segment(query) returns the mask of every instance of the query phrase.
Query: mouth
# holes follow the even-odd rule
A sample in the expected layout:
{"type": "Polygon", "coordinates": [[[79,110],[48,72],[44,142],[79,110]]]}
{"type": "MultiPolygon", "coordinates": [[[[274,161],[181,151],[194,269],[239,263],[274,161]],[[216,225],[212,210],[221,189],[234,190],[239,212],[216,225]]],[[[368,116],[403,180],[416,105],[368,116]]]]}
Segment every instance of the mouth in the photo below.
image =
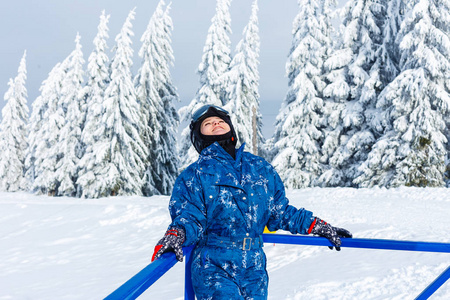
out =
{"type": "Polygon", "coordinates": [[[212,130],[212,132],[221,131],[222,129],[222,131],[226,129],[221,126],[218,126],[216,127],[212,130]]]}

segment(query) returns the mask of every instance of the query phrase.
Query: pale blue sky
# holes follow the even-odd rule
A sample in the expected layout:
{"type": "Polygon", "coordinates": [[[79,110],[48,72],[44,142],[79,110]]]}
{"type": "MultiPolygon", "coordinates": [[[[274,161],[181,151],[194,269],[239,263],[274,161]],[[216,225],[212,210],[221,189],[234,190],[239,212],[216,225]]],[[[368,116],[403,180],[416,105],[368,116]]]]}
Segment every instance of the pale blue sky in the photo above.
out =
{"type": "MultiPolygon", "coordinates": [[[[30,104],[39,94],[39,87],[54,65],[64,59],[74,48],[74,41],[78,31],[80,35],[86,62],[93,47],[92,42],[96,34],[101,11],[105,10],[110,16],[108,45],[111,50],[114,45],[114,40],[130,10],[136,7],[136,17],[133,23],[134,36],[134,64],[136,68],[141,64],[137,53],[140,46],[140,38],[147,26],[148,22],[156,7],[158,0],[135,0],[121,1],[99,0],[18,0],[14,1],[0,1],[0,39],[1,43],[0,52],[0,109],[4,106],[3,96],[6,91],[9,78],[16,76],[19,63],[24,51],[27,50],[27,67],[28,73],[27,86],[30,104]]],[[[285,66],[292,39],[292,23],[298,11],[297,0],[258,0],[261,44],[260,61],[260,92],[265,136],[269,137],[275,117],[278,112],[287,90],[287,79],[285,75],[285,66]]],[[[216,0],[172,0],[171,15],[174,25],[172,46],[174,50],[175,64],[171,72],[181,100],[177,107],[187,105],[195,95],[200,83],[196,71],[201,59],[203,47],[211,19],[214,15],[216,0]]],[[[237,42],[241,39],[243,30],[250,16],[252,0],[234,0],[231,4],[232,48],[233,54],[237,42]]]]}

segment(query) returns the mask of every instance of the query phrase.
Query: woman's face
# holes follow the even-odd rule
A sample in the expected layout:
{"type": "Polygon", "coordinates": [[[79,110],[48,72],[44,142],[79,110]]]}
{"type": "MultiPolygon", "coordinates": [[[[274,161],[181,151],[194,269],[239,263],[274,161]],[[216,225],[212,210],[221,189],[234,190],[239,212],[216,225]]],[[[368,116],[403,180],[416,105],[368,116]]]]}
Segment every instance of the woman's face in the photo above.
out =
{"type": "Polygon", "coordinates": [[[218,117],[212,116],[214,117],[209,117],[204,120],[201,124],[200,128],[200,132],[204,135],[222,135],[229,132],[230,131],[230,127],[225,121],[218,117]]]}

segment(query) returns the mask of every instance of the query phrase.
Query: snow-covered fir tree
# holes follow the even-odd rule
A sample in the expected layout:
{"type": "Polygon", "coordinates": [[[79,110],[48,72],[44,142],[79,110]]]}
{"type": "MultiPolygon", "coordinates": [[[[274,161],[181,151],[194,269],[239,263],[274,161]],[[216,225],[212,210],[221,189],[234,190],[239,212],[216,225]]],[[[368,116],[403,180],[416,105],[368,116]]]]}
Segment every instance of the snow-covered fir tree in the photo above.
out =
{"type": "MultiPolygon", "coordinates": [[[[202,60],[198,68],[198,73],[200,77],[200,86],[195,97],[188,106],[182,107],[179,111],[182,122],[189,122],[193,112],[204,104],[211,104],[221,106],[225,105],[228,101],[225,97],[226,88],[228,85],[224,80],[225,78],[224,73],[228,70],[231,59],[230,41],[231,28],[230,5],[232,0],[217,0],[216,9],[216,13],[212,19],[212,23],[209,28],[203,52],[202,60]]],[[[182,156],[181,165],[182,170],[198,158],[198,154],[191,144],[188,126],[182,132],[179,147],[179,152],[182,156]]]]}
{"type": "MultiPolygon", "coordinates": [[[[401,24],[404,18],[405,5],[404,0],[391,0],[385,2],[384,8],[386,9],[383,28],[382,43],[378,48],[375,55],[375,61],[370,73],[371,76],[363,88],[364,99],[370,99],[370,103],[374,104],[373,97],[378,98],[380,92],[390,83],[391,83],[400,72],[399,60],[400,56],[398,46],[396,43],[396,38],[400,29],[401,24]],[[376,87],[374,89],[366,88],[372,86],[376,87]]],[[[383,132],[386,122],[383,111],[372,106],[365,109],[366,125],[369,127],[377,140],[383,132]]]]}
{"type": "Polygon", "coordinates": [[[2,120],[0,124],[0,191],[6,191],[13,192],[27,189],[27,183],[25,177],[25,158],[28,145],[27,139],[28,133],[27,125],[28,121],[27,90],[25,85],[27,77],[26,62],[26,51],[20,62],[17,76],[9,81],[9,88],[3,97],[6,103],[2,110],[2,120]]]}
{"type": "Polygon", "coordinates": [[[260,42],[258,24],[258,4],[256,0],[252,4],[252,11],[250,19],[243,32],[243,38],[238,44],[236,48],[235,54],[230,64],[229,70],[223,75],[228,83],[227,94],[228,103],[225,107],[231,114],[232,121],[238,137],[238,143],[246,143],[247,150],[257,155],[264,142],[264,138],[262,132],[262,117],[260,112],[258,87],[259,85],[259,71],[258,73],[259,62],[260,42]],[[254,125],[256,125],[256,137],[253,131],[254,125]]]}
{"type": "Polygon", "coordinates": [[[326,139],[324,143],[322,161],[328,165],[320,177],[319,184],[325,186],[350,186],[358,173],[357,169],[361,162],[365,160],[376,138],[369,120],[376,103],[377,96],[386,84],[385,80],[381,78],[381,46],[383,42],[383,28],[386,23],[386,1],[374,0],[351,0],[347,5],[343,22],[344,28],[341,45],[327,63],[329,70],[328,79],[330,83],[324,91],[324,96],[333,101],[325,104],[325,118],[328,122],[328,130],[330,134],[326,134],[326,139]]]}
{"type": "Polygon", "coordinates": [[[343,125],[341,119],[341,113],[345,107],[345,102],[349,94],[349,86],[346,80],[346,72],[345,67],[350,61],[350,56],[347,50],[340,49],[334,52],[332,57],[328,58],[324,64],[327,79],[329,83],[323,92],[323,114],[322,119],[324,139],[321,149],[321,156],[320,160],[323,165],[322,173],[317,180],[317,185],[324,186],[338,186],[342,184],[344,176],[342,171],[329,165],[331,156],[332,157],[339,145],[341,132],[343,131],[343,125]]]}
{"type": "Polygon", "coordinates": [[[289,88],[281,110],[277,118],[275,132],[273,139],[275,157],[272,162],[288,188],[298,188],[312,186],[315,178],[321,173],[320,150],[323,137],[321,130],[321,121],[323,106],[322,95],[325,85],[323,72],[324,68],[323,64],[327,57],[331,42],[332,27],[330,22],[329,9],[333,3],[313,0],[299,1],[300,10],[294,21],[293,28],[293,41],[286,68],[289,81],[289,88]]]}
{"type": "MultiPolygon", "coordinates": [[[[79,167],[77,183],[78,196],[89,198],[96,198],[101,196],[100,191],[108,191],[109,187],[106,179],[108,178],[106,164],[108,157],[108,147],[109,143],[106,134],[106,123],[102,122],[102,118],[104,111],[105,90],[110,81],[109,63],[109,59],[106,53],[107,47],[109,15],[105,15],[105,11],[103,11],[100,17],[97,34],[93,41],[94,48],[88,59],[87,72],[88,79],[87,84],[83,90],[87,108],[85,125],[82,132],[81,139],[83,147],[83,155],[79,163],[79,167]]],[[[102,195],[106,196],[107,192],[102,195]]]]}
{"type": "Polygon", "coordinates": [[[65,122],[60,130],[59,137],[56,144],[51,147],[59,151],[58,155],[59,159],[56,166],[56,178],[58,186],[57,193],[58,196],[76,196],[76,182],[78,174],[78,165],[82,154],[81,139],[81,133],[84,126],[86,111],[86,104],[82,90],[82,85],[84,81],[84,75],[83,66],[85,62],[84,60],[80,42],[80,37],[78,33],[75,41],[76,47],[71,55],[71,59],[62,84],[59,102],[59,106],[63,108],[65,122]]]}
{"type": "Polygon", "coordinates": [[[445,161],[446,151],[445,122],[444,118],[448,115],[450,107],[450,9],[450,3],[446,1],[439,1],[419,0],[414,6],[408,17],[402,25],[398,36],[398,40],[401,53],[400,65],[402,72],[384,90],[379,97],[377,107],[384,111],[384,118],[387,122],[384,134],[373,147],[368,158],[359,169],[364,173],[355,180],[360,186],[367,187],[375,186],[394,187],[403,185],[422,186],[440,186],[444,184],[445,161]]]}
{"type": "Polygon", "coordinates": [[[144,127],[143,120],[137,100],[131,72],[133,52],[131,38],[133,34],[131,22],[134,18],[135,13],[134,8],[129,14],[120,32],[116,37],[115,55],[111,60],[111,81],[105,91],[104,109],[101,122],[105,124],[103,135],[106,136],[106,143],[93,151],[99,151],[98,157],[102,159],[104,172],[107,176],[97,187],[97,196],[142,194],[143,176],[147,155],[147,151],[139,131],[144,127]]]}
{"type": "Polygon", "coordinates": [[[396,39],[402,23],[405,17],[404,15],[406,7],[405,6],[405,0],[390,0],[385,2],[386,13],[386,17],[384,18],[383,33],[382,37],[383,39],[376,56],[380,64],[380,71],[381,87],[384,89],[389,83],[393,81],[400,72],[399,65],[399,59],[400,55],[396,39]]]}
{"type": "Polygon", "coordinates": [[[83,112],[83,102],[80,95],[83,79],[83,55],[81,51],[80,38],[78,34],[75,41],[76,47],[63,62],[55,67],[42,90],[41,98],[36,100],[37,104],[32,107],[38,111],[33,112],[31,126],[37,122],[37,129],[32,130],[30,148],[30,158],[26,161],[30,162],[34,179],[31,190],[41,193],[46,193],[50,195],[75,195],[75,183],[77,172],[77,162],[80,155],[74,153],[80,149],[80,137],[82,123],[84,119],[83,112]]]}
{"type": "Polygon", "coordinates": [[[71,56],[70,54],[63,62],[59,63],[53,68],[48,77],[41,87],[41,94],[35,101],[31,118],[30,129],[32,130],[30,142],[30,151],[27,160],[32,181],[31,190],[39,194],[57,195],[58,183],[56,173],[57,164],[61,158],[61,149],[55,147],[58,143],[61,130],[65,123],[65,109],[60,104],[61,92],[62,86],[70,64],[71,56]],[[38,127],[33,128],[34,124],[38,127]]]}
{"type": "Polygon", "coordinates": [[[147,159],[149,163],[145,174],[143,191],[145,195],[163,194],[168,195],[171,191],[178,173],[179,159],[177,153],[175,136],[179,121],[178,113],[173,105],[174,101],[178,101],[178,95],[172,81],[169,68],[173,63],[174,59],[171,43],[171,33],[174,28],[169,13],[170,5],[164,11],[165,1],[160,0],[156,9],[149,22],[148,26],[141,39],[142,45],[138,55],[143,59],[142,64],[135,79],[138,100],[145,119],[145,127],[143,131],[144,140],[148,150],[149,155],[147,159]]]}
{"type": "Polygon", "coordinates": [[[224,96],[227,87],[227,83],[222,75],[228,70],[231,59],[231,52],[230,48],[231,44],[230,36],[231,32],[231,25],[230,8],[231,0],[217,0],[216,13],[212,19],[212,23],[209,29],[205,45],[203,51],[202,61],[197,69],[200,76],[200,87],[197,93],[196,98],[197,102],[204,103],[209,103],[221,105],[225,105],[227,101],[224,96]]]}
{"type": "MultiPolygon", "coordinates": [[[[63,75],[63,68],[61,63],[57,63],[49,73],[48,77],[43,82],[40,88],[41,94],[32,102],[32,110],[30,118],[28,131],[29,133],[28,141],[29,145],[25,160],[26,178],[30,185],[30,190],[36,191],[35,180],[44,169],[42,163],[48,153],[47,152],[48,146],[50,142],[47,138],[47,134],[50,129],[50,125],[54,125],[56,120],[47,117],[51,115],[56,106],[59,91],[63,75]]],[[[46,191],[42,189],[41,193],[45,193],[46,191]]]]}

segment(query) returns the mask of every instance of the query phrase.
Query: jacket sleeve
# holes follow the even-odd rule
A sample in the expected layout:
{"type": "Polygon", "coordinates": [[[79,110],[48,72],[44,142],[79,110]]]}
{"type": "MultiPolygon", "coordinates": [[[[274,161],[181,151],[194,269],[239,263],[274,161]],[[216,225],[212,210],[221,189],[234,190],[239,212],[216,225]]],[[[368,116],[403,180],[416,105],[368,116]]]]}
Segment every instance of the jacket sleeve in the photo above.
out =
{"type": "Polygon", "coordinates": [[[169,210],[172,220],[172,222],[169,227],[183,227],[186,233],[186,238],[183,246],[195,245],[200,239],[203,234],[206,223],[206,211],[204,203],[203,195],[200,184],[192,169],[188,168],[177,178],[169,204],[169,210]]]}
{"type": "Polygon", "coordinates": [[[313,213],[303,208],[297,208],[289,204],[289,201],[286,196],[284,185],[277,172],[271,167],[272,174],[270,176],[273,180],[273,197],[269,201],[269,208],[270,214],[267,226],[270,231],[274,231],[280,229],[288,231],[294,234],[307,234],[310,226],[313,220],[313,213]]]}

